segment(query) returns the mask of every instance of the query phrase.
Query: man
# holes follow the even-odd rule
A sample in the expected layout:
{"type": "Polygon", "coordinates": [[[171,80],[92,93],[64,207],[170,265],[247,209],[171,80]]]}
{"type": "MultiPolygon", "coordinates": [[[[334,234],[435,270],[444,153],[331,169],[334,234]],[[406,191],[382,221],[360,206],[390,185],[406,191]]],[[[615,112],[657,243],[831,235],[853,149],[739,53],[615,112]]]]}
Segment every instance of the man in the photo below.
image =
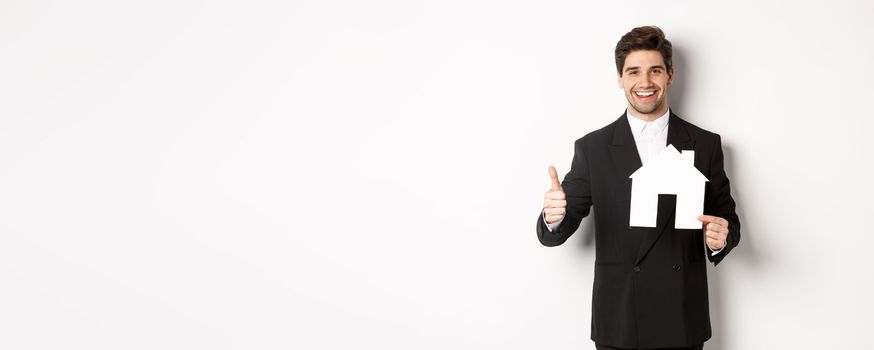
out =
{"type": "Polygon", "coordinates": [[[544,246],[556,246],[565,242],[577,229],[583,217],[594,209],[596,255],[591,320],[591,338],[599,349],[700,349],[711,336],[705,257],[716,265],[739,243],[740,227],[724,168],[720,137],[681,119],[669,109],[667,95],[674,76],[671,44],[658,27],[638,27],[624,35],[617,44],[615,52],[618,82],[628,101],[626,112],[618,120],[577,140],[571,168],[560,184],[554,167],[548,167],[553,186],[544,196],[544,208],[537,220],[537,236],[544,246]],[[675,196],[660,196],[656,228],[629,227],[632,173],[665,148],[669,143],[679,150],[694,150],[694,165],[707,179],[701,229],[674,229],[675,196]]]}

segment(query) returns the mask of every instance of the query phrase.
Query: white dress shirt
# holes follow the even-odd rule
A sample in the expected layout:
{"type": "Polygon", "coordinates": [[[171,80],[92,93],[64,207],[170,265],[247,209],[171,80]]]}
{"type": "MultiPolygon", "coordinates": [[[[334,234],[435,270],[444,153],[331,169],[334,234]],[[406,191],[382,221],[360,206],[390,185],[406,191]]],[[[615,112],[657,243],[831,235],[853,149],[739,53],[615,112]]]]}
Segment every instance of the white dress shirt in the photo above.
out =
{"type": "Polygon", "coordinates": [[[642,164],[646,164],[648,160],[653,158],[666,148],[668,131],[669,111],[650,123],[633,116],[629,110],[627,116],[632,133],[642,164]]]}
{"type": "MultiPolygon", "coordinates": [[[[663,115],[652,121],[648,122],[633,115],[633,113],[628,109],[626,114],[637,149],[641,160],[641,164],[646,164],[648,160],[653,158],[666,148],[667,144],[668,125],[670,110],[666,111],[663,115]]],[[[545,213],[543,220],[550,232],[557,228],[563,220],[559,220],[551,224],[545,222],[545,213]]],[[[712,255],[718,254],[721,250],[716,251],[712,251],[712,255]]]]}

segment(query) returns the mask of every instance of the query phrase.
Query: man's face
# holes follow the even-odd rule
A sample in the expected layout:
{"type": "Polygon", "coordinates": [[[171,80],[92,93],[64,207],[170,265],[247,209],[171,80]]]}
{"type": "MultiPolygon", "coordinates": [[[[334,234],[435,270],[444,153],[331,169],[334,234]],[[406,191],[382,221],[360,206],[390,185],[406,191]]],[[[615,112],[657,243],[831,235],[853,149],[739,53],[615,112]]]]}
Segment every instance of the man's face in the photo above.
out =
{"type": "Polygon", "coordinates": [[[654,50],[637,50],[629,53],[626,57],[622,73],[618,78],[619,85],[624,91],[630,107],[634,110],[639,117],[654,119],[664,114],[667,110],[667,87],[671,84],[674,72],[666,70],[663,58],[659,52],[654,50]]]}

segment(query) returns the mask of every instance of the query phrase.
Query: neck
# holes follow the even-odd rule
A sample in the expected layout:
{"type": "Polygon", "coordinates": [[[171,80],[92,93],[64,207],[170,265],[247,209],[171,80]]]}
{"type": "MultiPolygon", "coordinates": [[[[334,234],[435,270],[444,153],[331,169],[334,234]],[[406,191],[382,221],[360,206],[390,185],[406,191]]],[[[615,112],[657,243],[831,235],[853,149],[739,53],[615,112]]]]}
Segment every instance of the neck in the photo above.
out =
{"type": "Polygon", "coordinates": [[[668,111],[669,107],[666,103],[663,107],[651,113],[641,114],[637,111],[630,105],[627,108],[628,114],[635,118],[648,122],[651,122],[657,119],[663,115],[668,111]]]}

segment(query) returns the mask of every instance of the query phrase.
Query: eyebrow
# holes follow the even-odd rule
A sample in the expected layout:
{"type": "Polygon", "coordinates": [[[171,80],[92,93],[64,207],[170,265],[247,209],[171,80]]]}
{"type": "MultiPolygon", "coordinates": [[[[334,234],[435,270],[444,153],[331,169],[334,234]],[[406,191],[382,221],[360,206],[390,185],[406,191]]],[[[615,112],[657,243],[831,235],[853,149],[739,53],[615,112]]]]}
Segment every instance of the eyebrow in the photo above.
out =
{"type": "MultiPolygon", "coordinates": [[[[632,66],[625,69],[624,72],[627,72],[632,70],[636,70],[640,68],[641,67],[636,66],[632,66]]],[[[650,69],[659,68],[666,70],[665,66],[661,65],[657,65],[655,66],[651,66],[650,69]]]]}

